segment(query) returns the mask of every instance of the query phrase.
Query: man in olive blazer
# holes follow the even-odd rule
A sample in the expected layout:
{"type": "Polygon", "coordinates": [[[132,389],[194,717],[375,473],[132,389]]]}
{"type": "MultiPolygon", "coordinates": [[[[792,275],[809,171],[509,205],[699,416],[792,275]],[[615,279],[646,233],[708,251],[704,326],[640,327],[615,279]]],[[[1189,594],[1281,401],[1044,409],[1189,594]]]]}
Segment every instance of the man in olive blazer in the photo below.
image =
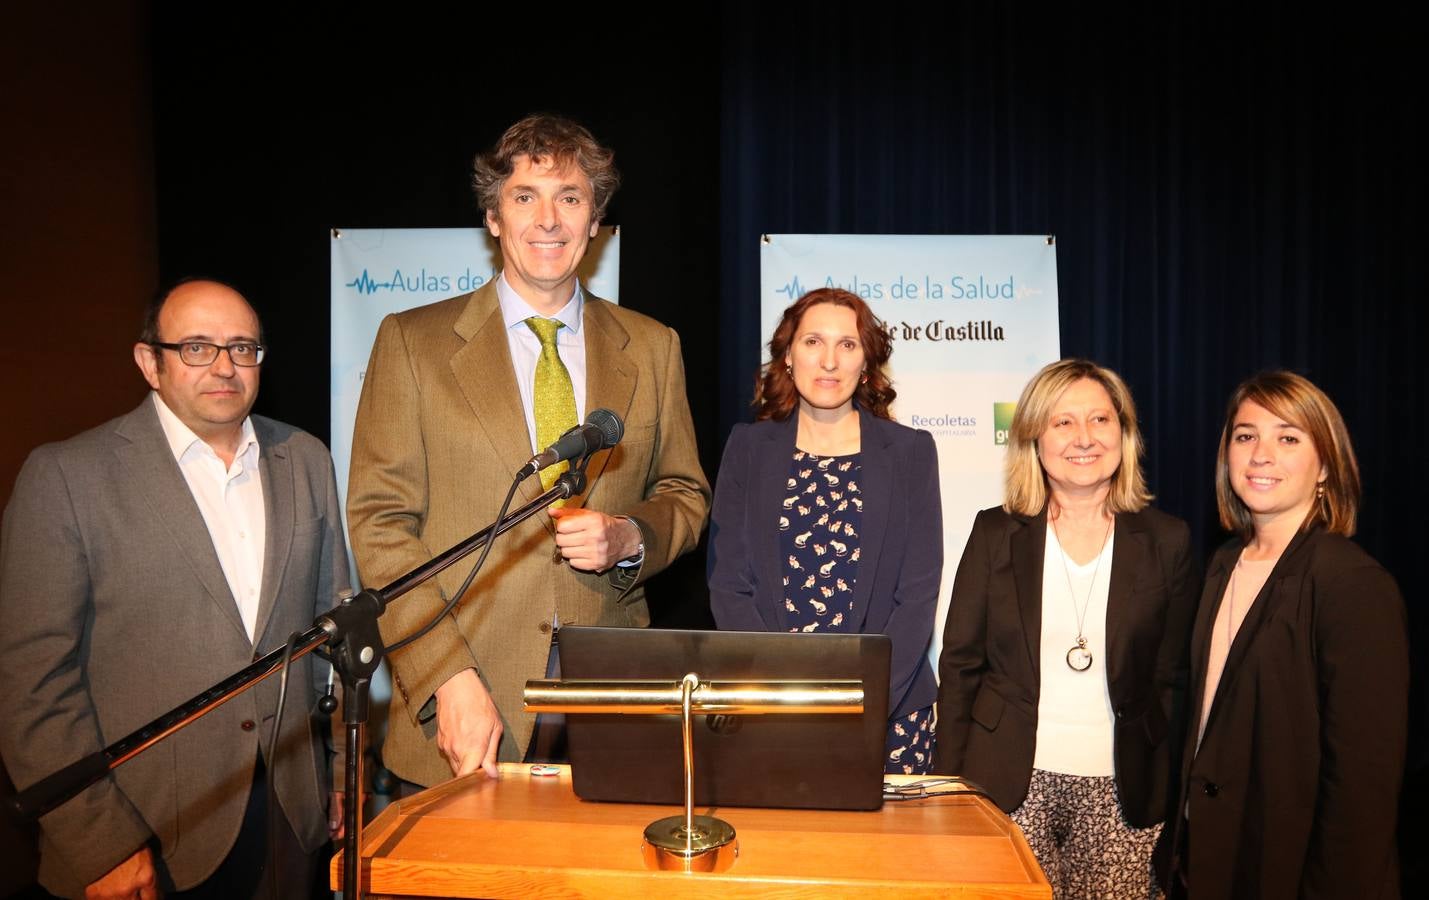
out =
{"type": "MultiPolygon", "coordinates": [[[[290,632],[304,630],[347,589],[348,577],[332,464],[325,447],[310,435],[273,420],[251,416],[264,514],[263,564],[251,640],[203,516],[160,420],[160,402],[204,441],[243,425],[257,389],[257,368],[239,370],[224,349],[209,366],[188,366],[172,351],[142,342],[136,349],[156,390],[133,411],[70,440],[41,447],[28,457],[5,512],[0,567],[0,753],[20,789],[112,743],[283,644],[290,632]],[[168,357],[155,374],[152,363],[162,354],[168,357]]],[[[109,876],[129,878],[128,897],[189,888],[208,879],[236,845],[277,701],[276,679],[268,679],[131,760],[40,820],[40,881],[51,893],[83,897],[86,886],[109,876]]],[[[326,754],[310,721],[314,680],[310,656],[294,661],[277,758],[262,760],[269,778],[276,780],[280,847],[288,835],[311,854],[326,842],[326,754]]],[[[256,321],[240,295],[212,282],[191,282],[173,291],[164,307],[162,340],[202,339],[218,343],[259,340],[256,321]],[[202,309],[200,318],[167,318],[172,306],[202,309]],[[218,333],[237,315],[240,330],[218,333]]]]}
{"type": "MultiPolygon", "coordinates": [[[[476,292],[391,316],[380,326],[362,388],[354,435],[347,510],[354,550],[363,584],[381,587],[494,520],[515,473],[533,454],[542,423],[565,426],[566,414],[608,407],[626,423],[622,443],[592,456],[586,492],[562,509],[537,515],[499,538],[479,577],[428,635],[391,656],[395,689],[384,752],[387,767],[407,781],[426,786],[482,767],[494,777],[497,762],[548,752],[530,745],[535,719],[521,710],[524,683],[546,674],[553,657],[553,629],[559,624],[644,626],[649,619],[641,583],[695,545],[708,511],[710,491],[697,456],[678,337],[659,322],[583,293],[576,271],[618,181],[612,153],[576,122],[534,114],[509,127],[492,151],[476,159],[474,184],[490,232],[501,242],[503,273],[476,292]]],[[[458,590],[473,562],[467,561],[388,607],[379,624],[389,645],[432,619],[458,590]]],[[[540,495],[535,478],[521,483],[518,504],[540,495]]]]}
{"type": "MultiPolygon", "coordinates": [[[[524,681],[545,675],[554,611],[560,624],[642,626],[650,621],[641,583],[695,545],[708,509],[709,489],[697,458],[678,339],[672,330],[646,317],[588,295],[582,315],[587,357],[586,409],[609,408],[625,421],[625,435],[616,448],[596,454],[588,466],[588,487],[576,505],[631,518],[639,527],[644,553],[641,565],[582,572],[561,558],[552,519],[542,512],[499,538],[482,572],[455,609],[428,635],[391,657],[395,688],[383,754],[385,765],[405,780],[429,786],[453,774],[435,745],[432,699],[443,682],[465,669],[476,669],[502,716],[501,760],[521,760],[530,741],[534,717],[521,712],[524,681]]],[[[363,584],[379,587],[481,528],[494,517],[516,471],[532,454],[494,283],[470,294],[391,316],[382,323],[367,371],[355,434],[348,506],[353,547],[363,584]]],[[[426,623],[465,579],[475,555],[390,606],[380,621],[388,643],[426,623]]],[[[517,493],[512,508],[541,494],[539,479],[529,478],[517,493]]]]}

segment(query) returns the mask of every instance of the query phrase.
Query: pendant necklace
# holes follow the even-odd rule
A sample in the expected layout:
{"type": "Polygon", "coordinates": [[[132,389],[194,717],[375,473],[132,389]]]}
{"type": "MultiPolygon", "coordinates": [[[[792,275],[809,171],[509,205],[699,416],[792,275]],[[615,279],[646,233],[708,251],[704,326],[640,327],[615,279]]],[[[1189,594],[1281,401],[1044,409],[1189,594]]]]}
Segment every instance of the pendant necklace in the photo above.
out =
{"type": "Polygon", "coordinates": [[[1082,672],[1091,668],[1094,656],[1087,647],[1087,640],[1083,633],[1085,616],[1094,590],[1106,544],[1111,532],[1112,522],[1108,522],[1097,556],[1090,584],[1079,608],[1070,576],[1067,553],[1061,541],[1055,517],[1051,521],[1058,543],[1069,594],[1072,600],[1077,620],[1077,635],[1075,645],[1070,648],[1066,655],[1066,663],[1073,671],[1082,672]]]}
{"type": "MultiPolygon", "coordinates": [[[[1226,634],[1226,647],[1230,648],[1241,625],[1236,622],[1237,576],[1241,568],[1245,553],[1248,548],[1243,548],[1236,561],[1231,571],[1229,583],[1229,595],[1227,599],[1226,634]]],[[[1283,553],[1283,549],[1269,560],[1272,570],[1283,553]]],[[[1248,607],[1241,617],[1242,622],[1249,611],[1248,607]]],[[[1252,560],[1252,564],[1263,562],[1263,560],[1252,560]]],[[[1263,579],[1260,583],[1262,587],[1265,583],[1263,579]]],[[[1247,577],[1255,578],[1253,574],[1247,577]]],[[[1250,601],[1254,602],[1255,596],[1250,601]]]]}
{"type": "Polygon", "coordinates": [[[1236,577],[1241,565],[1243,550],[1242,554],[1238,556],[1230,576],[1230,585],[1227,616],[1226,621],[1226,646],[1228,650],[1233,641],[1235,633],[1234,623],[1235,617],[1236,585],[1236,577]]]}

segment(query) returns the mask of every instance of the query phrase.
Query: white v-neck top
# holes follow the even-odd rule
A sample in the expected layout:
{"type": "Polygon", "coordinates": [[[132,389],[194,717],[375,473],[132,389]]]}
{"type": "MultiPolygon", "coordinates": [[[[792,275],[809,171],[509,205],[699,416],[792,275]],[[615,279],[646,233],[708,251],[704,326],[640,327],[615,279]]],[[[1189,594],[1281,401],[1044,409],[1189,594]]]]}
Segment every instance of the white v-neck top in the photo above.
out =
{"type": "Polygon", "coordinates": [[[1034,767],[1045,771],[1082,776],[1110,776],[1114,773],[1112,708],[1106,678],[1106,620],[1114,541],[1114,529],[1098,557],[1080,566],[1065,556],[1049,520],[1043,564],[1038,721],[1034,767]],[[1079,612],[1085,603],[1080,630],[1094,659],[1086,671],[1075,671],[1067,665],[1067,652],[1077,644],[1079,612]]]}

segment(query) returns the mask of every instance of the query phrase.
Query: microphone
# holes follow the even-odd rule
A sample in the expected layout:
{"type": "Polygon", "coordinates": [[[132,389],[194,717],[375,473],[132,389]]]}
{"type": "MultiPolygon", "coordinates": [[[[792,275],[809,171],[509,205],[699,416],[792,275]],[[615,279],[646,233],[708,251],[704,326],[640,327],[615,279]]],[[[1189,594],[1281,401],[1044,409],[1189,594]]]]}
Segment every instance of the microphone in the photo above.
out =
{"type": "Polygon", "coordinates": [[[600,450],[614,447],[622,438],[624,429],[623,422],[617,414],[601,407],[589,413],[584,424],[572,428],[548,448],[532,457],[517,474],[519,480],[555,464],[591,454],[600,450]]]}

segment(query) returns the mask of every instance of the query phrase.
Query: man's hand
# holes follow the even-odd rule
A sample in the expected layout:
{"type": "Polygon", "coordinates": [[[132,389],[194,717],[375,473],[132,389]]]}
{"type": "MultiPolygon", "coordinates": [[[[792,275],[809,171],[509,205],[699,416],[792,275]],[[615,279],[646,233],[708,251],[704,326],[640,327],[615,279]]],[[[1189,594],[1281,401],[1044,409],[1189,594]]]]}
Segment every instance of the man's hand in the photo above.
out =
{"type": "MultiPolygon", "coordinates": [[[[344,806],[346,795],[344,790],[332,790],[330,794],[330,800],[328,810],[328,824],[330,839],[334,842],[342,841],[345,836],[345,810],[344,806]]],[[[365,794],[360,793],[358,799],[358,816],[362,816],[362,809],[365,798],[365,794]]]]}
{"type": "Polygon", "coordinates": [[[636,555],[640,551],[641,535],[638,527],[630,519],[613,517],[597,511],[583,508],[552,508],[548,511],[555,521],[557,545],[564,559],[576,570],[598,572],[606,570],[618,562],[636,555]]]}
{"type": "Polygon", "coordinates": [[[156,876],[150,851],[145,845],[102,877],[85,888],[85,897],[89,900],[121,900],[157,900],[159,895],[156,883],[156,876]]]}
{"type": "Polygon", "coordinates": [[[450,765],[455,776],[462,776],[483,768],[490,778],[498,778],[497,756],[503,729],[499,714],[484,685],[474,669],[465,669],[450,678],[436,691],[437,711],[437,747],[450,765]]]}

